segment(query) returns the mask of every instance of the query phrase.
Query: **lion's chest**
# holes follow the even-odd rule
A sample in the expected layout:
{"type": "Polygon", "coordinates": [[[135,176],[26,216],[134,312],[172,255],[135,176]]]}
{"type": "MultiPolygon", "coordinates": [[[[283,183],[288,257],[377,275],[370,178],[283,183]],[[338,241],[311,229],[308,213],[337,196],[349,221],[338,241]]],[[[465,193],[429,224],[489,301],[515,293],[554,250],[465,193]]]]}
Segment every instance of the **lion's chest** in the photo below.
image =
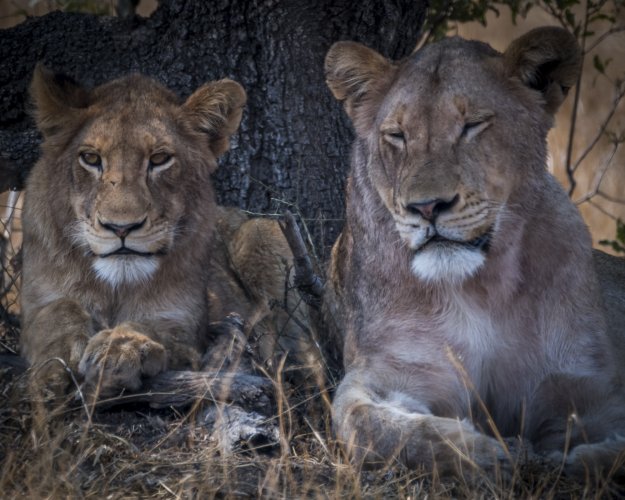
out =
{"type": "Polygon", "coordinates": [[[510,331],[511,326],[500,317],[462,297],[451,296],[443,303],[432,311],[414,310],[402,318],[394,317],[379,322],[380,332],[383,328],[386,333],[382,342],[378,342],[380,366],[392,366],[400,374],[401,386],[397,388],[420,401],[424,397],[433,408],[446,407],[445,414],[466,418],[474,414],[479,402],[485,402],[492,416],[505,428],[515,420],[521,404],[529,395],[539,371],[532,368],[535,360],[510,331]]]}
{"type": "Polygon", "coordinates": [[[164,287],[152,282],[152,288],[147,287],[119,288],[111,290],[104,286],[95,289],[85,290],[80,294],[76,293],[72,294],[90,314],[96,329],[112,328],[126,321],[135,322],[168,325],[178,325],[182,328],[195,330],[201,321],[203,309],[201,301],[202,294],[200,289],[193,295],[189,294],[183,287],[164,287]]]}
{"type": "Polygon", "coordinates": [[[491,313],[468,300],[460,296],[451,296],[442,307],[440,312],[432,313],[432,328],[439,330],[440,334],[457,353],[458,360],[470,370],[472,364],[477,363],[481,365],[498,351],[506,347],[501,332],[502,326],[495,321],[491,313]]]}
{"type": "Polygon", "coordinates": [[[486,403],[494,420],[510,421],[522,403],[528,396],[534,383],[532,380],[538,371],[531,368],[535,359],[526,355],[527,351],[518,340],[518,336],[511,330],[512,326],[499,316],[461,300],[457,300],[450,304],[446,312],[439,316],[440,335],[446,340],[446,354],[450,367],[456,371],[460,383],[468,388],[473,407],[486,403]]]}

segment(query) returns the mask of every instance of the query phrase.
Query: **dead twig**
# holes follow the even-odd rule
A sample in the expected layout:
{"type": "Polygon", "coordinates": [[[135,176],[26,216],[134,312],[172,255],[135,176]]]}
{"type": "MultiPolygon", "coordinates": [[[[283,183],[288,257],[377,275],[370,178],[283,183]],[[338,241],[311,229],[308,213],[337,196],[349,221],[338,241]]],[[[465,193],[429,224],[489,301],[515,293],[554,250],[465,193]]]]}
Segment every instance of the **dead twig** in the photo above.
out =
{"type": "MultiPolygon", "coordinates": [[[[571,120],[566,153],[565,168],[569,182],[569,197],[573,195],[577,185],[577,181],[575,177],[575,167],[572,163],[573,148],[574,138],[578,113],[578,109],[581,93],[582,73],[580,70],[576,83],[574,93],[573,106],[571,114],[571,120]]],[[[586,52],[585,51],[586,37],[582,35],[580,42],[581,64],[583,64],[586,52]]],[[[586,34],[589,20],[589,6],[587,2],[582,32],[586,34]]]]}
{"type": "Polygon", "coordinates": [[[625,96],[625,87],[618,91],[613,100],[611,109],[610,110],[600,126],[599,130],[593,139],[581,154],[575,163],[570,169],[571,173],[574,174],[588,155],[594,148],[606,131],[607,127],[618,108],[620,102],[625,96]]]}
{"type": "Polygon", "coordinates": [[[321,298],[323,295],[324,285],[320,277],[315,273],[307,250],[294,217],[290,211],[286,210],[283,219],[279,221],[280,227],[290,247],[294,257],[294,265],[295,271],[294,284],[300,292],[305,302],[309,305],[316,308],[320,306],[321,298]]]}
{"type": "Polygon", "coordinates": [[[587,49],[586,52],[589,53],[602,43],[606,39],[615,34],[625,31],[625,26],[619,26],[612,28],[597,37],[593,42],[587,49]]]}
{"type": "Polygon", "coordinates": [[[113,398],[101,400],[96,403],[96,409],[105,409],[131,403],[148,403],[152,408],[179,407],[184,407],[200,400],[215,403],[234,403],[243,408],[266,414],[271,411],[273,387],[271,381],[264,377],[242,373],[226,373],[183,371],[167,371],[145,380],[142,392],[124,394],[113,398]]]}
{"type": "Polygon", "coordinates": [[[600,187],[607,172],[619,146],[619,144],[617,143],[613,145],[613,148],[609,156],[600,168],[598,168],[595,174],[593,181],[593,187],[583,196],[574,202],[577,206],[588,201],[600,193],[600,187]]]}

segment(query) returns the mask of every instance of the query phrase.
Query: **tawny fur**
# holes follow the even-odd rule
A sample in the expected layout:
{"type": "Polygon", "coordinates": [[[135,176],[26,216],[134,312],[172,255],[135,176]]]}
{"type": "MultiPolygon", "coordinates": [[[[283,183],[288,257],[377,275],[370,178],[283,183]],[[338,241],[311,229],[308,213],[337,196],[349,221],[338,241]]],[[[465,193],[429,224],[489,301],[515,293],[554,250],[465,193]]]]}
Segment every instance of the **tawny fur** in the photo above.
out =
{"type": "MultiPolygon", "coordinates": [[[[422,465],[443,472],[461,473],[476,468],[491,471],[509,466],[511,458],[499,437],[520,437],[558,464],[565,450],[572,450],[564,461],[569,472],[608,472],[625,448],[625,403],[615,355],[607,331],[588,232],[574,205],[546,169],[546,137],[556,111],[580,72],[580,55],[574,38],[564,30],[544,27],[516,40],[503,55],[482,43],[452,38],[425,47],[404,61],[381,63],[382,56],[353,42],[338,42],[326,57],[326,78],[333,95],[343,102],[356,131],[347,195],[346,225],[332,252],[325,307],[336,322],[343,342],[345,377],[339,386],[333,404],[335,430],[356,461],[368,464],[398,459],[410,466],[422,465]]],[[[623,284],[611,280],[609,302],[623,308],[623,284]]],[[[623,323],[609,321],[615,336],[622,336],[623,323]]],[[[609,263],[623,270],[623,261],[609,263]]]]}
{"type": "MultiPolygon", "coordinates": [[[[104,396],[141,388],[141,379],[167,369],[195,369],[213,340],[210,325],[234,312],[269,337],[278,333],[300,331],[280,308],[271,309],[271,301],[285,301],[285,283],[289,281],[292,256],[275,220],[249,221],[240,211],[216,206],[210,175],[217,166],[217,157],[227,149],[229,137],[237,130],[246,96],[241,86],[230,79],[204,84],[184,102],[168,90],[146,77],[134,75],[88,90],[37,67],[32,85],[36,119],[45,139],[41,158],[28,178],[23,218],[22,353],[33,366],[34,381],[61,393],[69,380],[60,364],[49,360],[58,356],[85,379],[86,386],[104,396]],[[122,244],[140,254],[115,255],[122,244]]],[[[289,298],[292,313],[306,322],[306,312],[289,298]]]]}

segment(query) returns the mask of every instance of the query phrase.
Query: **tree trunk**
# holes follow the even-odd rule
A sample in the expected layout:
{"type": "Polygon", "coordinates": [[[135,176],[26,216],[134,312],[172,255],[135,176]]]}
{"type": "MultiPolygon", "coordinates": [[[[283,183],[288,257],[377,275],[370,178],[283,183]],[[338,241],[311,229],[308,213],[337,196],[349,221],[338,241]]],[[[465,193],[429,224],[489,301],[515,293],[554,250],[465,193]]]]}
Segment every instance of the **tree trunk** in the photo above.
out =
{"type": "Polygon", "coordinates": [[[322,257],[341,229],[343,213],[343,193],[352,134],[348,121],[324,84],[323,62],[326,51],[337,40],[357,40],[395,59],[409,54],[416,42],[425,12],[425,0],[213,0],[162,0],[151,18],[119,18],[55,12],[39,18],[31,18],[13,28],[0,32],[0,163],[17,166],[17,170],[3,165],[0,185],[20,187],[38,155],[39,136],[28,114],[27,90],[35,63],[40,60],[53,70],[66,73],[82,83],[93,86],[134,71],[152,76],[185,97],[205,81],[227,77],[240,81],[248,92],[248,103],[239,132],[232,142],[231,152],[223,159],[215,180],[221,203],[265,213],[281,212],[288,205],[302,216],[322,257]]]}

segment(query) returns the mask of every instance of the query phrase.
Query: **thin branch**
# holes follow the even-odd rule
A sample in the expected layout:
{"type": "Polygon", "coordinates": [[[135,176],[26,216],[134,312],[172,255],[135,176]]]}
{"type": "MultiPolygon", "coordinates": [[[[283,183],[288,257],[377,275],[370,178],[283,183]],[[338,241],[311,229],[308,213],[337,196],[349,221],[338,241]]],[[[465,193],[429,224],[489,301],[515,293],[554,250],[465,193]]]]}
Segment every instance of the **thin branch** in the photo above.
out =
{"type": "MultiPolygon", "coordinates": [[[[565,171],[566,171],[570,186],[568,195],[571,196],[575,190],[577,183],[575,176],[575,171],[571,164],[574,139],[580,97],[582,77],[582,72],[580,71],[577,78],[570,125],[565,164],[565,171]]],[[[582,59],[581,64],[583,68],[585,53],[586,34],[589,20],[589,3],[587,0],[586,5],[584,21],[580,45],[582,59]]]]}
{"type": "Polygon", "coordinates": [[[113,407],[130,403],[148,403],[151,407],[158,408],[187,406],[199,400],[215,403],[234,403],[244,408],[262,412],[268,412],[272,404],[272,383],[268,378],[239,372],[226,373],[182,371],[167,371],[145,380],[143,390],[139,393],[127,394],[95,402],[98,409],[113,407]]]}
{"type": "Polygon", "coordinates": [[[595,208],[605,215],[612,219],[613,220],[618,220],[618,217],[617,217],[609,212],[598,204],[592,199],[588,199],[587,203],[595,208]]]}
{"type": "Polygon", "coordinates": [[[563,16],[560,10],[556,9],[550,3],[540,2],[538,6],[545,12],[554,18],[557,19],[563,28],[568,29],[568,24],[566,20],[563,16]]]}
{"type": "Polygon", "coordinates": [[[624,204],[625,206],[625,199],[620,199],[607,194],[601,190],[598,190],[597,195],[598,196],[610,202],[618,204],[624,204]]]}
{"type": "Polygon", "coordinates": [[[597,171],[594,177],[593,186],[586,195],[583,196],[579,199],[574,202],[577,206],[589,200],[598,194],[600,186],[604,178],[619,147],[619,143],[614,143],[613,148],[609,157],[597,171]]]}
{"type": "Polygon", "coordinates": [[[295,273],[294,284],[302,294],[305,301],[311,305],[318,307],[321,298],[323,294],[324,286],[320,277],[315,274],[309,255],[294,217],[290,211],[286,210],[283,219],[278,222],[294,256],[294,263],[295,273]],[[312,297],[312,303],[308,302],[305,297],[312,297]]]}
{"type": "MultiPolygon", "coordinates": [[[[597,143],[600,140],[617,109],[620,102],[625,95],[625,89],[616,95],[613,102],[613,105],[608,114],[602,123],[598,132],[594,138],[577,160],[570,170],[574,174],[581,164],[597,143]]],[[[567,158],[567,174],[569,171],[569,158],[567,158]]]]}
{"type": "Polygon", "coordinates": [[[592,51],[599,45],[607,38],[612,35],[618,33],[625,31],[625,26],[620,26],[615,28],[612,28],[601,35],[588,47],[586,52],[588,53],[592,51]]]}
{"type": "Polygon", "coordinates": [[[319,258],[315,250],[313,237],[308,228],[307,221],[313,222],[322,221],[344,221],[344,219],[329,219],[317,217],[313,219],[308,219],[304,218],[297,204],[288,202],[287,201],[275,198],[272,198],[272,200],[278,203],[283,204],[295,210],[299,219],[302,224],[309,246],[313,258],[316,263],[319,263],[319,258]]]}

